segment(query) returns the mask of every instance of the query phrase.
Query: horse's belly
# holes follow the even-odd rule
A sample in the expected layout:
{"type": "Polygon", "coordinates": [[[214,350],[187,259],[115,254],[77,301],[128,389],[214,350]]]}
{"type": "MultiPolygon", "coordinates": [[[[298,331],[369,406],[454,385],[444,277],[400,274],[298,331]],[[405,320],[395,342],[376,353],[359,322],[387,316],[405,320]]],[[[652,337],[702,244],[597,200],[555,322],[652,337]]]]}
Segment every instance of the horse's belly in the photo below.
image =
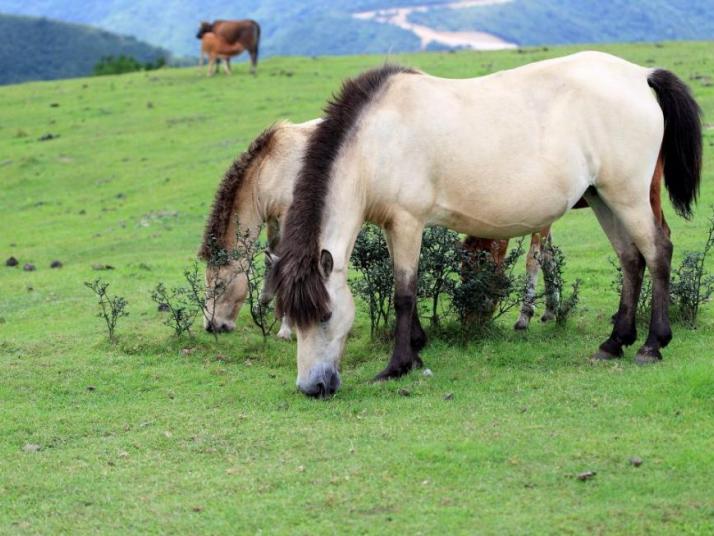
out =
{"type": "Polygon", "coordinates": [[[503,178],[495,178],[491,180],[472,180],[466,179],[453,182],[449,188],[440,188],[432,211],[431,222],[445,226],[460,232],[485,238],[504,239],[536,232],[562,216],[581,196],[587,187],[587,181],[576,181],[566,185],[550,177],[539,180],[538,176],[531,175],[522,180],[503,178]]]}

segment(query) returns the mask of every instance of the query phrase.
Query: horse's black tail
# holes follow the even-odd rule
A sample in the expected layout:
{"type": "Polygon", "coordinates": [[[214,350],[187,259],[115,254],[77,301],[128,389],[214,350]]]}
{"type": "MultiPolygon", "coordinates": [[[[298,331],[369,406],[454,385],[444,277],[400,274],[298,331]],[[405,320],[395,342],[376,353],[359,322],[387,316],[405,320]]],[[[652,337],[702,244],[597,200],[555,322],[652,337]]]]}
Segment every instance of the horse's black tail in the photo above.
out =
{"type": "Polygon", "coordinates": [[[255,42],[254,49],[251,54],[251,60],[253,68],[257,66],[261,33],[261,28],[258,22],[253,21],[254,27],[255,42]]]}
{"type": "Polygon", "coordinates": [[[665,127],[661,153],[664,163],[665,183],[676,212],[688,220],[692,214],[692,204],[696,202],[699,190],[702,166],[702,136],[701,109],[693,97],[690,90],[684,82],[671,72],[659,69],[653,71],[648,77],[648,84],[655,91],[664,116],[665,127]]]}

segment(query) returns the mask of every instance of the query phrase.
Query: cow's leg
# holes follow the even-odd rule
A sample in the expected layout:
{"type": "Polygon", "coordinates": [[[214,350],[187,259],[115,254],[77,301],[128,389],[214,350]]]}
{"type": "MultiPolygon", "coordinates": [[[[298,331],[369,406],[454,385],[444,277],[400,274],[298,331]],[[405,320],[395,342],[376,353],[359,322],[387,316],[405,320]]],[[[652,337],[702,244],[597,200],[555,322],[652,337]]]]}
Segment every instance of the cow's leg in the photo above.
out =
{"type": "Polygon", "coordinates": [[[257,49],[254,47],[249,49],[249,53],[251,64],[250,73],[255,76],[257,65],[258,53],[257,49]]]}
{"type": "Polygon", "coordinates": [[[536,287],[538,274],[540,266],[541,248],[541,233],[533,233],[531,236],[531,243],[526,262],[526,283],[524,299],[521,309],[519,318],[514,326],[515,330],[524,330],[528,328],[531,319],[534,314],[535,310],[536,287]]]}
{"type": "Polygon", "coordinates": [[[386,368],[376,376],[375,380],[383,380],[400,377],[416,367],[422,366],[422,362],[412,343],[416,302],[416,289],[418,265],[423,228],[423,224],[404,211],[394,215],[385,230],[393,259],[395,282],[395,303],[396,319],[395,340],[392,356],[386,368]]]}
{"type": "Polygon", "coordinates": [[[209,58],[209,61],[207,71],[207,76],[210,76],[209,77],[214,75],[216,71],[216,56],[212,54],[209,58]]]}
{"type": "Polygon", "coordinates": [[[227,56],[223,58],[224,62],[223,63],[224,71],[226,75],[230,75],[231,74],[230,63],[230,57],[227,56]]]}

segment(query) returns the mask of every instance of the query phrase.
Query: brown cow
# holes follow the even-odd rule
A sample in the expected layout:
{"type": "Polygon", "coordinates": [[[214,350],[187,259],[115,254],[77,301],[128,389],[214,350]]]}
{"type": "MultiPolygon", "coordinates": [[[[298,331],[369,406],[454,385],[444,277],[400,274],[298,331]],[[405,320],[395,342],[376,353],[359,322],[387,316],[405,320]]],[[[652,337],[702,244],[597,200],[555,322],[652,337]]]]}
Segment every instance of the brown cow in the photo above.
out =
{"type": "Polygon", "coordinates": [[[226,74],[231,74],[230,65],[230,58],[239,54],[245,49],[241,43],[229,44],[222,38],[211,32],[203,34],[201,41],[201,54],[199,60],[199,66],[201,66],[204,58],[208,58],[208,76],[214,75],[216,71],[216,61],[219,59],[223,60],[223,66],[226,74]]]}
{"type": "Polygon", "coordinates": [[[203,40],[205,34],[212,33],[222,39],[229,47],[237,50],[239,45],[241,50],[229,55],[237,55],[243,50],[247,50],[250,56],[251,62],[251,73],[255,74],[258,59],[260,35],[261,32],[259,24],[253,20],[248,19],[244,20],[217,20],[211,23],[207,22],[201,22],[196,38],[203,40]]]}

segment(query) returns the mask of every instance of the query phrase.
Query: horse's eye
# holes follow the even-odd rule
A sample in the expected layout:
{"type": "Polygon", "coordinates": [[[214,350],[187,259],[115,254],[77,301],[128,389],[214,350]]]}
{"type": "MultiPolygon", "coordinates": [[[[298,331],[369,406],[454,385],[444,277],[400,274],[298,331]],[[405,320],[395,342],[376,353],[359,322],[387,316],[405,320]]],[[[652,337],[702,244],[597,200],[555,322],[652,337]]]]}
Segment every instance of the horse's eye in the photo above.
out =
{"type": "Polygon", "coordinates": [[[332,315],[332,312],[328,312],[320,319],[320,323],[324,324],[330,320],[332,315]]]}

